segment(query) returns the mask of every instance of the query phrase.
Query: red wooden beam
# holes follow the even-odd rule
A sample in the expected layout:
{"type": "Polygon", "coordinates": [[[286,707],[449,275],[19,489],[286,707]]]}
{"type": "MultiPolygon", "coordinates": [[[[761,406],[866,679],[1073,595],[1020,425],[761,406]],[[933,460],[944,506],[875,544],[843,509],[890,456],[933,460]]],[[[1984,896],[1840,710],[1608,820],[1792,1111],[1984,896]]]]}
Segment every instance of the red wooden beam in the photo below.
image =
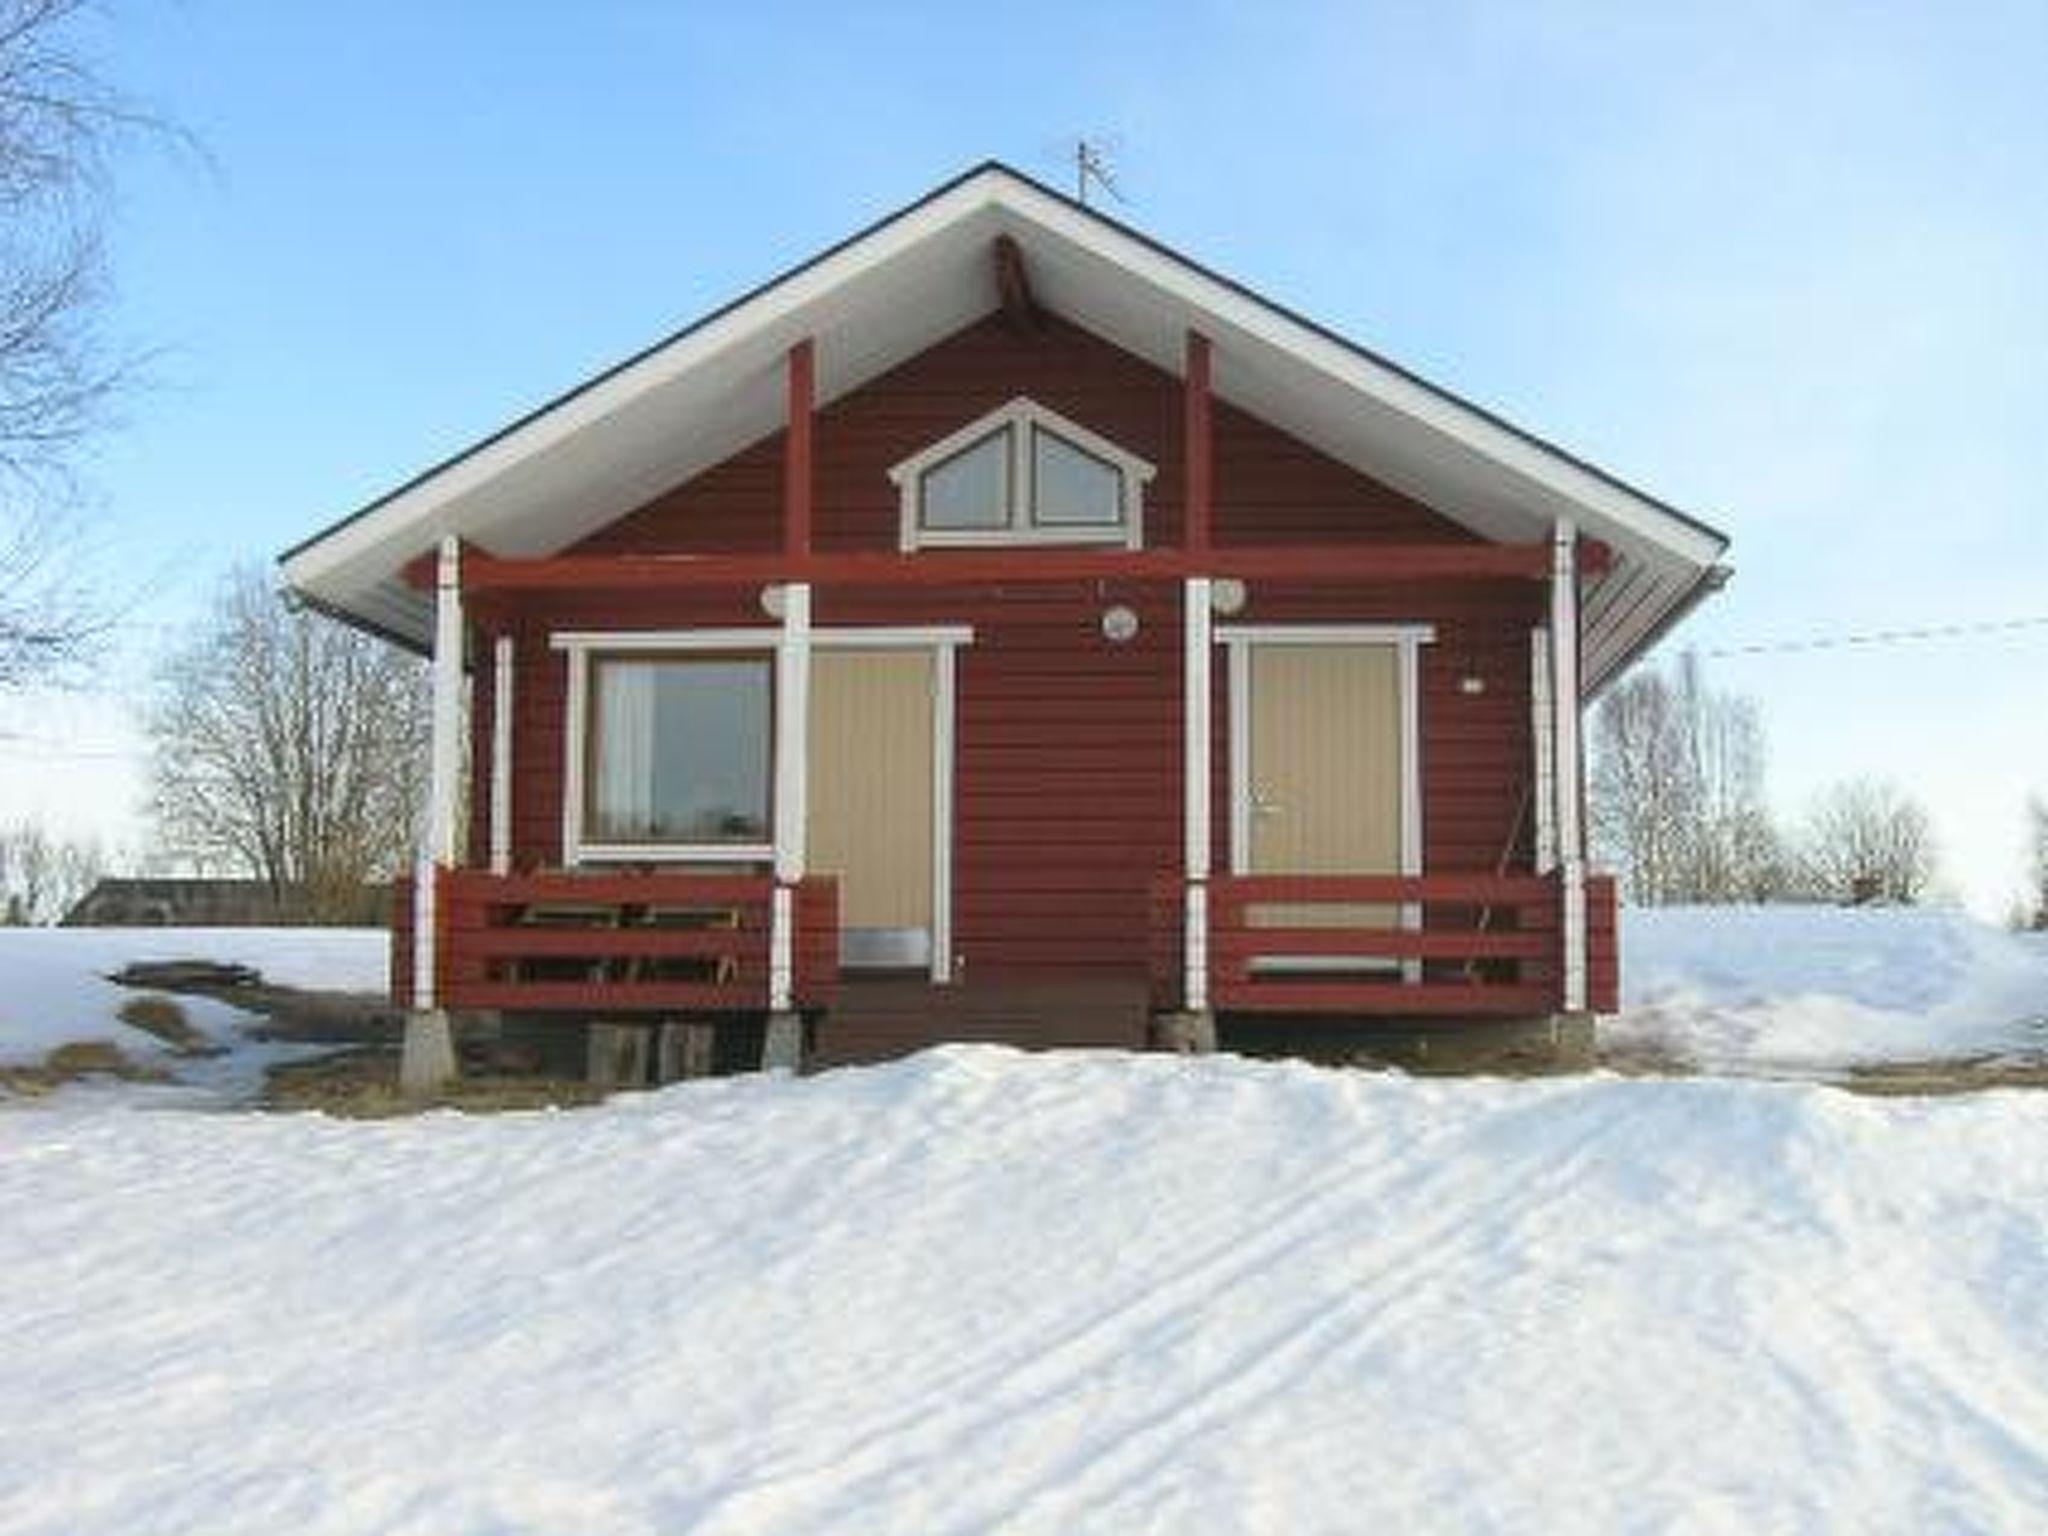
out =
{"type": "Polygon", "coordinates": [[[1037,328],[1041,320],[1041,313],[1031,288],[1028,271],[1021,248],[1012,236],[1003,233],[995,238],[992,249],[999,299],[1006,324],[1014,331],[1029,331],[1037,328]]]}
{"type": "Polygon", "coordinates": [[[1263,979],[1251,981],[1218,981],[1211,987],[1212,1000],[1217,1007],[1247,1012],[1312,1013],[1335,1015],[1534,1016],[1555,1010],[1556,992],[1543,985],[1472,983],[1434,983],[1415,985],[1396,982],[1300,982],[1263,979]]]}
{"type": "Polygon", "coordinates": [[[1191,552],[1204,552],[1210,547],[1213,515],[1212,381],[1212,345],[1207,337],[1190,329],[1186,337],[1186,359],[1184,379],[1184,547],[1191,552]]]}
{"type": "Polygon", "coordinates": [[[790,348],[787,359],[787,422],[784,470],[784,544],[786,553],[794,558],[808,555],[811,548],[813,513],[813,425],[815,405],[815,353],[813,340],[806,337],[790,348]]]}
{"type": "Polygon", "coordinates": [[[563,556],[535,559],[503,559],[478,553],[464,560],[466,591],[590,590],[594,591],[683,590],[801,581],[846,587],[920,587],[988,583],[1019,585],[1102,580],[1163,581],[1203,575],[1328,584],[1543,579],[1551,569],[1549,544],[1442,543],[1215,547],[1206,552],[1169,548],[1138,550],[1072,549],[818,553],[794,555],[563,556]]]}
{"type": "MultiPolygon", "coordinates": [[[[600,589],[690,588],[797,580],[832,581],[872,585],[944,585],[967,581],[1039,582],[1122,578],[1140,580],[1192,575],[1265,576],[1304,580],[1540,579],[1549,576],[1548,545],[1358,545],[1246,546],[1215,551],[1033,551],[1023,554],[923,551],[913,557],[890,552],[829,556],[700,556],[563,557],[506,560],[465,543],[461,566],[466,600],[491,592],[588,587],[600,589]],[[629,567],[622,575],[606,574],[618,566],[629,567]]],[[[435,582],[437,556],[430,552],[401,567],[402,579],[417,590],[430,590],[435,582]]],[[[1590,539],[1580,546],[1579,565],[1586,574],[1604,573],[1612,564],[1612,547],[1590,539]]],[[[485,606],[476,607],[479,619],[493,616],[485,606]]]]}

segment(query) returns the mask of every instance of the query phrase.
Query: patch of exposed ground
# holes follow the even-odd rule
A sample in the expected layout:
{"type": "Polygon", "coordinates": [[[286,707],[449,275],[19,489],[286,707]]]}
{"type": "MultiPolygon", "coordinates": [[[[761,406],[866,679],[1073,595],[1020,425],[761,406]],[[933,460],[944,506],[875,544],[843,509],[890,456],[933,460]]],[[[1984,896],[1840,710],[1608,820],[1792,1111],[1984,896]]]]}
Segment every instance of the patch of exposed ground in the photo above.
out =
{"type": "Polygon", "coordinates": [[[107,978],[120,985],[210,998],[262,1018],[263,1022],[245,1031],[253,1038],[293,1044],[345,1046],[397,1042],[402,1034],[403,1014],[382,994],[312,991],[270,983],[251,967],[198,960],[133,963],[107,978]]]}
{"type": "Polygon", "coordinates": [[[398,1054],[388,1049],[372,1047],[338,1051],[312,1060],[272,1066],[260,1100],[262,1107],[287,1111],[315,1110],[347,1118],[388,1118],[442,1107],[477,1112],[578,1107],[602,1102],[609,1091],[585,1082],[549,1077],[467,1073],[427,1099],[405,1097],[398,1088],[398,1054]]]}
{"type": "Polygon", "coordinates": [[[220,1055],[226,1050],[191,1023],[184,1008],[173,996],[151,992],[133,997],[123,1002],[116,1015],[122,1022],[160,1040],[175,1054],[188,1057],[220,1055]]]}
{"type": "Polygon", "coordinates": [[[99,1078],[111,1078],[123,1081],[155,1083],[170,1081],[169,1072],[137,1062],[111,1040],[72,1041],[54,1049],[33,1065],[0,1066],[0,1091],[29,1096],[44,1095],[64,1085],[99,1078]]]}

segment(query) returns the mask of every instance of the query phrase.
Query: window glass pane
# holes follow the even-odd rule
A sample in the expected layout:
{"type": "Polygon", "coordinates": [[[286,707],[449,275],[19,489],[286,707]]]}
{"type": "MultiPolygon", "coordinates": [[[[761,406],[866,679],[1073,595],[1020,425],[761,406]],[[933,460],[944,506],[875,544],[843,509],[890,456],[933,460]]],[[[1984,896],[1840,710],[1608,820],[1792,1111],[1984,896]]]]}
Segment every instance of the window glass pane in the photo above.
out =
{"type": "Polygon", "coordinates": [[[1005,428],[985,437],[922,473],[920,524],[928,529],[975,530],[1001,529],[1009,525],[1009,430],[1005,428]]]}
{"type": "Polygon", "coordinates": [[[593,661],[593,718],[584,837],[593,842],[695,844],[768,842],[772,665],[766,658],[601,658],[593,661]]]}
{"type": "Polygon", "coordinates": [[[1122,523],[1122,474],[1113,464],[1041,428],[1032,429],[1034,521],[1042,525],[1116,526],[1122,523]]]}

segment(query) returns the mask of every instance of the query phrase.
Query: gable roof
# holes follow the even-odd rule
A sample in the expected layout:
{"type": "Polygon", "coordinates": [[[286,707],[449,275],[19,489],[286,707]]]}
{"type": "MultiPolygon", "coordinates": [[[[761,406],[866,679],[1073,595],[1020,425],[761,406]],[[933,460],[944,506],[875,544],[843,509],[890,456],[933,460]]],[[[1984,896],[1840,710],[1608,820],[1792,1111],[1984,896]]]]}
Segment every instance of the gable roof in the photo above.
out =
{"type": "Polygon", "coordinates": [[[816,339],[818,403],[828,404],[997,308],[990,242],[1006,234],[1022,249],[1041,305],[1174,374],[1189,328],[1214,340],[1214,389],[1220,397],[1497,542],[1534,542],[1562,517],[1613,547],[1612,566],[1587,589],[1584,610],[1587,692],[1609,679],[1723,578],[1724,534],[1355,343],[1000,163],[987,162],[504,427],[281,555],[286,582],[313,605],[422,649],[432,628],[427,598],[404,583],[402,569],[450,532],[507,557],[552,555],[782,426],[782,357],[803,336],[816,339]]]}

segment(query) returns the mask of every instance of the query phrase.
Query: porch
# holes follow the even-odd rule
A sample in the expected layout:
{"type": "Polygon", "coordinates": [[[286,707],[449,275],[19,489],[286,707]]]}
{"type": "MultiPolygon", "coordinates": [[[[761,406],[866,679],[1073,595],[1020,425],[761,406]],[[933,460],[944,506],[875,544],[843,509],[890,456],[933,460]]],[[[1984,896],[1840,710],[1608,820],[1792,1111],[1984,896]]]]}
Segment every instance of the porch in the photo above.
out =
{"type": "Polygon", "coordinates": [[[1188,1008],[1190,968],[1202,967],[1208,1005],[1220,1014],[1321,1014],[1336,1018],[1432,1019],[1540,1017],[1568,1011],[1612,1012],[1618,1004],[1617,896],[1611,877],[1586,877],[1584,1004],[1573,1004],[1565,981],[1570,964],[1562,921],[1566,886],[1558,874],[1465,873],[1418,876],[1214,876],[1206,882],[1206,931],[1191,931],[1181,881],[1164,879],[1154,886],[1151,961],[1152,1001],[1158,1011],[1188,1008]]]}
{"type": "MultiPolygon", "coordinates": [[[[1224,876],[1207,881],[1209,928],[1194,940],[1206,948],[1210,1008],[1243,1028],[1297,1016],[1444,1027],[1459,1021],[1548,1017],[1565,1009],[1561,881],[1555,876],[1475,873],[1422,876],[1224,876]]],[[[506,874],[458,868],[436,875],[434,965],[445,1007],[529,1016],[564,1015],[631,1025],[681,1020],[748,1025],[769,1012],[776,994],[775,883],[769,876],[653,871],[506,874]]],[[[813,875],[796,884],[789,916],[788,1005],[813,1021],[812,1060],[831,1066],[878,1060],[946,1041],[979,1039],[1033,1048],[1090,1045],[1137,1047],[1151,1039],[1147,1018],[1188,1008],[1185,881],[1175,874],[1152,883],[1149,974],[1059,978],[1007,977],[941,985],[902,971],[843,971],[837,882],[813,875]]],[[[1586,882],[1588,1007],[1610,1012],[1618,1001],[1614,882],[1595,876],[1586,882]]],[[[396,892],[392,983],[396,996],[410,995],[417,953],[415,891],[396,892]]]]}
{"type": "Polygon", "coordinates": [[[423,905],[435,914],[430,964],[443,1005],[452,1009],[615,1016],[740,1015],[765,1012],[779,995],[788,1007],[813,1011],[829,1007],[839,984],[838,886],[830,878],[808,877],[791,886],[785,924],[777,926],[777,885],[772,876],[668,871],[576,871],[506,874],[470,868],[432,871],[432,900],[422,903],[412,880],[400,881],[394,891],[391,987],[395,997],[413,996],[422,958],[414,918],[423,905]]]}

